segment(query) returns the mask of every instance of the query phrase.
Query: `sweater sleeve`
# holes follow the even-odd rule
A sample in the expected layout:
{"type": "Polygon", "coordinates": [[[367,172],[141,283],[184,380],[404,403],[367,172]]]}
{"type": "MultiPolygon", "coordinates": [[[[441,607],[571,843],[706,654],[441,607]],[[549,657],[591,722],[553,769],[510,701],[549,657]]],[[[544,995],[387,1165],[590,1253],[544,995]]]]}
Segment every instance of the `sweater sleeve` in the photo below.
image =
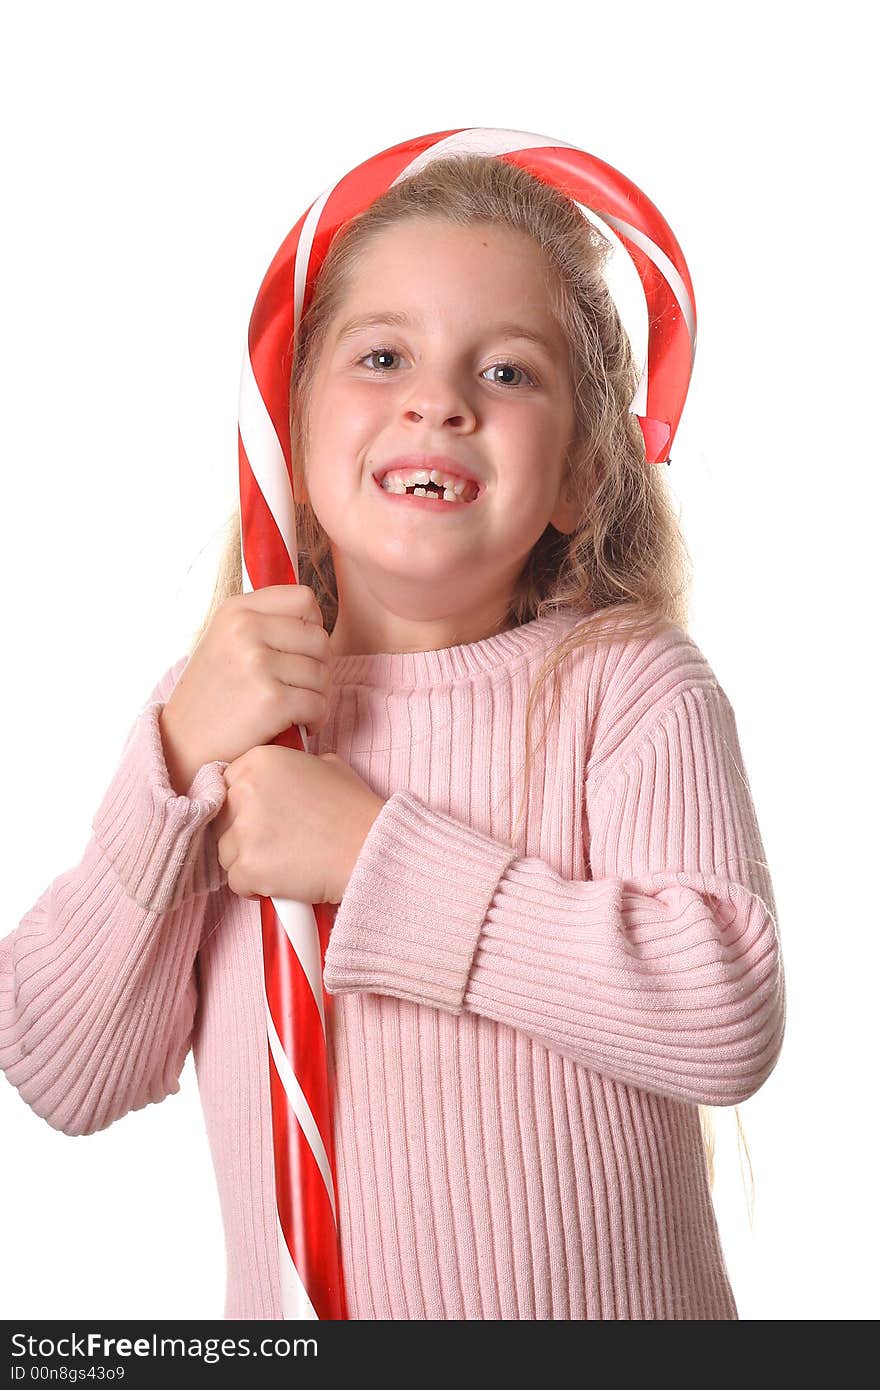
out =
{"type": "Polygon", "coordinates": [[[597,784],[585,776],[585,841],[591,877],[567,880],[540,858],[526,856],[433,809],[407,790],[392,794],[371,827],[334,920],[323,973],[328,992],[370,990],[452,1011],[469,1011],[523,1031],[544,1045],[620,1082],[692,1103],[726,1106],[744,1101],[762,1085],[779,1059],[785,1023],[784,978],[773,893],[740,749],[734,715],[724,692],[716,685],[683,688],[597,784]]]}
{"type": "Polygon", "coordinates": [[[70,1135],[94,1134],[125,1114],[175,1094],[190,1045],[197,1000],[196,957],[209,894],[226,881],[208,825],[226,797],[222,760],[202,765],[183,796],[170,787],[158,718],[185,664],[186,657],[165,673],[133,726],[116,769],[92,822],[92,835],[79,864],[56,877],[12,933],[0,941],[0,1067],[28,1105],[54,1128],[70,1135]]]}

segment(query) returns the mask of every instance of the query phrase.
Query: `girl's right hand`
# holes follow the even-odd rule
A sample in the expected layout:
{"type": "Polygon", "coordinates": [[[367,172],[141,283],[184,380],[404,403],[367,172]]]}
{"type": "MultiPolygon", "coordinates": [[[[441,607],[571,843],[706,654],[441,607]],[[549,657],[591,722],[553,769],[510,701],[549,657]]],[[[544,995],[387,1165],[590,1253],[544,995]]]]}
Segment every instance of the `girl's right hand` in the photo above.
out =
{"type": "Polygon", "coordinates": [[[218,608],[158,718],[170,779],[177,794],[184,794],[201,765],[216,760],[231,762],[255,746],[268,744],[293,725],[304,725],[310,737],[326,724],[332,650],[316,595],[308,585],[283,583],[227,598],[218,608]]]}

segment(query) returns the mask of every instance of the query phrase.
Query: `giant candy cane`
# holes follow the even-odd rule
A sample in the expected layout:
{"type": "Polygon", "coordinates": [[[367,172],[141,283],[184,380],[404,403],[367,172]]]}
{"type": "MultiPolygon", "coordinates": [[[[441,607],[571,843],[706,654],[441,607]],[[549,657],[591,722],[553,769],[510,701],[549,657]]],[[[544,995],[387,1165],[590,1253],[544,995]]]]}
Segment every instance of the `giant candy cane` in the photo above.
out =
{"type": "MultiPolygon", "coordinates": [[[[696,341],[696,314],[691,280],[681,249],[659,210],[634,183],[602,160],[561,140],[527,132],[490,128],[463,128],[433,133],[400,143],[366,160],[330,187],[306,211],[282,243],[264,277],[251,316],[241,378],[239,421],[239,465],[243,591],[298,581],[288,411],[290,376],[296,335],[324,257],[336,232],[390,188],[438,157],[477,153],[507,160],[568,195],[577,205],[602,219],[627,250],[639,274],[647,302],[649,321],[647,360],[632,406],[643,431],[647,463],[667,463],[691,377],[696,341]]],[[[281,1303],[284,1319],[345,1319],[346,1314],[334,1166],[332,1085],[328,1065],[327,1028],[332,1002],[323,992],[323,963],[331,922],[328,906],[260,898],[281,1303]]],[[[303,727],[293,725],[274,742],[308,752],[303,727]]]]}

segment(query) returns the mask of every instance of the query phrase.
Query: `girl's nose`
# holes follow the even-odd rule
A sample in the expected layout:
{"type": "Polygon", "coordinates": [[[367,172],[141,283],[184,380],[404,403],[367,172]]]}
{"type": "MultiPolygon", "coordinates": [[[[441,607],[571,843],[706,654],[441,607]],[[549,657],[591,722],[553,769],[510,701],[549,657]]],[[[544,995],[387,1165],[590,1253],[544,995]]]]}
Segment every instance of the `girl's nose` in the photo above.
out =
{"type": "Polygon", "coordinates": [[[458,426],[474,422],[474,410],[463,393],[452,385],[435,382],[433,386],[427,383],[420,385],[409,394],[404,404],[405,414],[410,418],[424,421],[430,426],[438,428],[448,423],[458,426]]]}
{"type": "Polygon", "coordinates": [[[450,424],[459,427],[466,423],[469,418],[473,418],[472,415],[461,413],[453,413],[444,415],[442,411],[423,407],[422,409],[408,408],[405,412],[406,416],[415,421],[426,420],[429,424],[438,428],[443,425],[450,424]]]}

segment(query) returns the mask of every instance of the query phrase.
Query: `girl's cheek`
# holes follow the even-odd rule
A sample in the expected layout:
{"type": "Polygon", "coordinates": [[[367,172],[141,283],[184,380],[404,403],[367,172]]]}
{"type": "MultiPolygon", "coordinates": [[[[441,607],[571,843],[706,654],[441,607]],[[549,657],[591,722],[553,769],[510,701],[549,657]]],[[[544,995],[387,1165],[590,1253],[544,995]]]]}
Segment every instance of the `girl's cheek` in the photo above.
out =
{"type": "Polygon", "coordinates": [[[341,411],[345,411],[343,418],[349,418],[353,415],[360,416],[367,416],[375,413],[381,406],[376,392],[370,392],[357,382],[342,382],[325,397],[325,413],[339,421],[341,411]]]}

